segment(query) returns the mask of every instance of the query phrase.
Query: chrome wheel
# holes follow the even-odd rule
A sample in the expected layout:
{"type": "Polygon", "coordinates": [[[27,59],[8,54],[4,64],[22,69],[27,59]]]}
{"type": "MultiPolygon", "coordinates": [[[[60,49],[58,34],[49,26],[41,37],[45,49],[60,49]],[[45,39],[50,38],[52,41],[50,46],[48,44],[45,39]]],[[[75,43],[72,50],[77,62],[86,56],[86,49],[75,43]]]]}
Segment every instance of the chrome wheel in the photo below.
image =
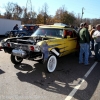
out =
{"type": "Polygon", "coordinates": [[[47,68],[48,72],[53,72],[56,68],[57,64],[57,60],[56,56],[52,55],[48,58],[47,64],[47,68]]]}

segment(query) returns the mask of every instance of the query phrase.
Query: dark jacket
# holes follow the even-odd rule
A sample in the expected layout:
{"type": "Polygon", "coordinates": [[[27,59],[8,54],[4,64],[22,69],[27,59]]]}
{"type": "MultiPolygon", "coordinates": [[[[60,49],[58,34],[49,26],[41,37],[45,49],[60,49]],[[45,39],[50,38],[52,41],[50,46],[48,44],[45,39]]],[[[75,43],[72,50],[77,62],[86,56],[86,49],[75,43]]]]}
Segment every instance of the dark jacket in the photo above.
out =
{"type": "Polygon", "coordinates": [[[78,43],[80,40],[80,35],[79,37],[80,30],[83,28],[79,28],[77,33],[77,37],[78,43]]]}
{"type": "Polygon", "coordinates": [[[18,26],[14,26],[13,30],[18,30],[19,29],[18,26]]]}

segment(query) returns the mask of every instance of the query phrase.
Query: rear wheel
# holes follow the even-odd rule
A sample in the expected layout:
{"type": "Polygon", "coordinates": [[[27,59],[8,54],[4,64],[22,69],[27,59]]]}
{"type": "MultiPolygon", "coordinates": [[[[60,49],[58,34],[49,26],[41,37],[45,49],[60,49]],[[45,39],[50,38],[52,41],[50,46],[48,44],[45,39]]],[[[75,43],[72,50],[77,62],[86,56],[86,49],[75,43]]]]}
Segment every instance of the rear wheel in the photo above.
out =
{"type": "Polygon", "coordinates": [[[45,70],[50,73],[55,71],[57,64],[57,59],[55,55],[50,55],[46,62],[45,63],[45,70]]]}
{"type": "Polygon", "coordinates": [[[14,64],[20,64],[23,60],[23,58],[16,56],[15,56],[11,54],[11,62],[14,64]]]}

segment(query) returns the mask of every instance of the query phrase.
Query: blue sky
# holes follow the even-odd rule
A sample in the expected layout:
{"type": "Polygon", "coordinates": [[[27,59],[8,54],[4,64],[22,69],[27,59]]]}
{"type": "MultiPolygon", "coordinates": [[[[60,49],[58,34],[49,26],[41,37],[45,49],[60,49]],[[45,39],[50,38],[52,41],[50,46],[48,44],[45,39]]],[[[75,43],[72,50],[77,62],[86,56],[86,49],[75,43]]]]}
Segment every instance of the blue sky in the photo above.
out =
{"type": "MultiPolygon", "coordinates": [[[[46,2],[48,6],[48,14],[50,15],[54,15],[57,10],[58,9],[63,6],[65,7],[65,11],[66,9],[68,12],[72,12],[76,15],[74,16],[78,16],[79,13],[81,17],[82,12],[82,8],[85,8],[83,9],[84,15],[83,13],[83,18],[100,18],[100,14],[99,10],[100,4],[100,0],[31,0],[31,1],[32,5],[32,9],[38,13],[39,12],[39,8],[40,10],[46,2]]],[[[0,3],[0,12],[3,13],[4,11],[4,7],[3,9],[4,5],[5,5],[9,2],[11,2],[16,3],[22,7],[24,7],[22,6],[26,7],[27,0],[16,0],[17,1],[11,0],[1,0],[0,3]]],[[[29,2],[30,0],[28,0],[29,2]]]]}

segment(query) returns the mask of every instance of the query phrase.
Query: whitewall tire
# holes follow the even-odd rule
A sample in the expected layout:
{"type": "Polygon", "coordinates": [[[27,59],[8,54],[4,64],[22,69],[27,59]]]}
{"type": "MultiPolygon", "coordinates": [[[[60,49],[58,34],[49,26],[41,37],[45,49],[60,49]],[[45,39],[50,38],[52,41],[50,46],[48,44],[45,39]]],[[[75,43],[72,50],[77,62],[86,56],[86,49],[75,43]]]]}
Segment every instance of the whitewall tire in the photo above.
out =
{"type": "Polygon", "coordinates": [[[57,59],[55,55],[50,55],[46,62],[45,63],[45,67],[46,71],[50,73],[55,71],[57,64],[57,59]]]}

